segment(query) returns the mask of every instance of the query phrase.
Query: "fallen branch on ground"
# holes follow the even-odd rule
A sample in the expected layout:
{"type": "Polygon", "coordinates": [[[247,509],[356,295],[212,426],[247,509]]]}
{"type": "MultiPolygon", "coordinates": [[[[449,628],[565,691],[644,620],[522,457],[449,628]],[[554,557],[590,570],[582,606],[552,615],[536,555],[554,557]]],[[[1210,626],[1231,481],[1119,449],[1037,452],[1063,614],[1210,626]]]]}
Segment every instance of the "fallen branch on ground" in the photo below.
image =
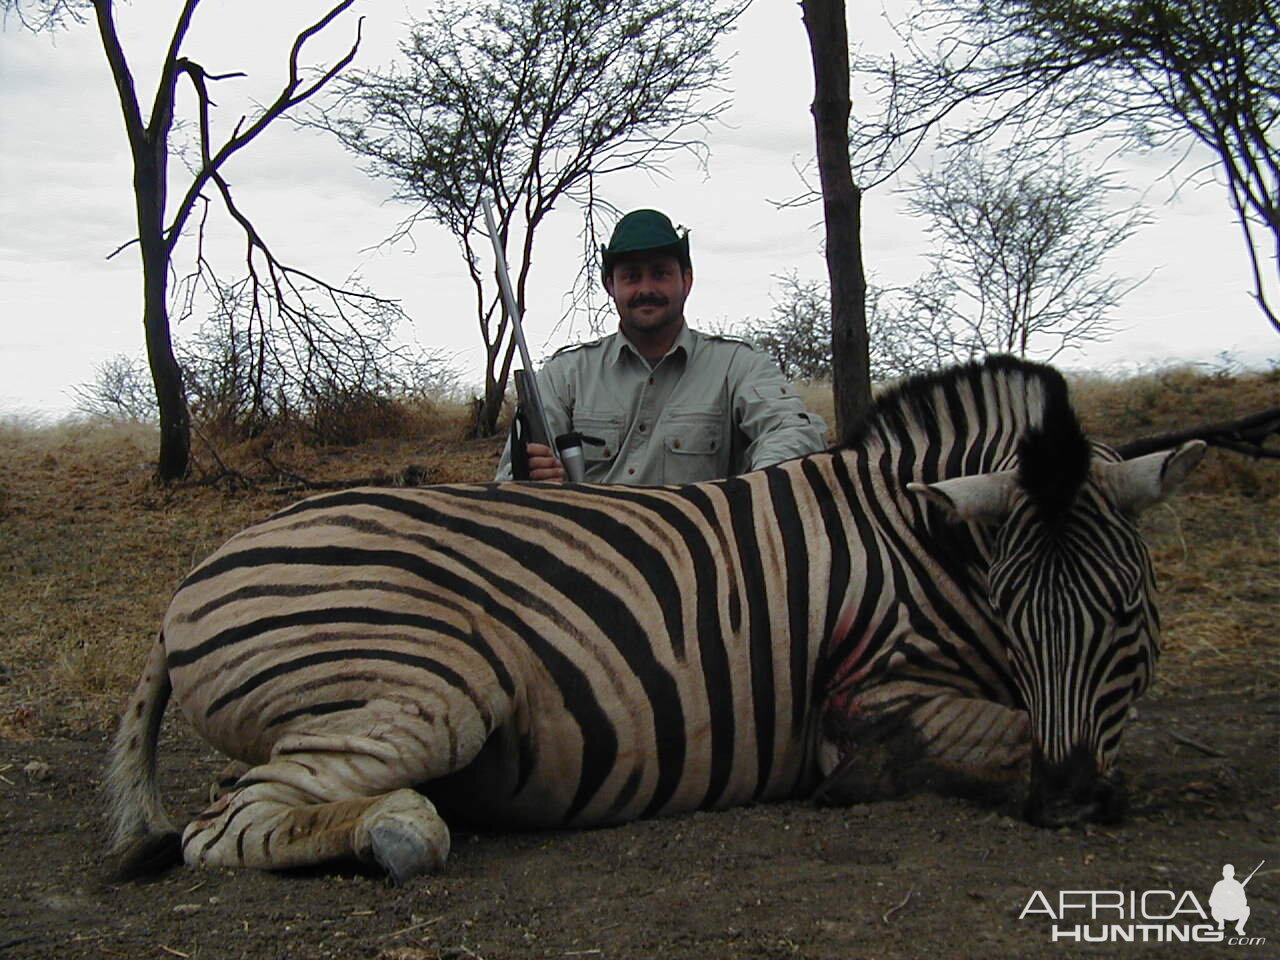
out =
{"type": "Polygon", "coordinates": [[[1273,436],[1280,436],[1280,407],[1272,407],[1236,420],[1202,425],[1179,431],[1139,438],[1119,446],[1117,450],[1125,460],[1175,447],[1190,440],[1202,440],[1211,445],[1257,458],[1280,459],[1280,449],[1265,447],[1266,441],[1273,436]]]}

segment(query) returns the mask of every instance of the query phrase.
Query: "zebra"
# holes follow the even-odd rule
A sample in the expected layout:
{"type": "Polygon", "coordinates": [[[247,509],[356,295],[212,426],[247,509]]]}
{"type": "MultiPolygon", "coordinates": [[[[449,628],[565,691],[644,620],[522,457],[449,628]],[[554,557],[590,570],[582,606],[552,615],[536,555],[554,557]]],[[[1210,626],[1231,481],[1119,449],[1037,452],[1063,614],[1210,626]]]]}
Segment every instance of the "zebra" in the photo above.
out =
{"type": "Polygon", "coordinates": [[[279,869],[350,857],[378,866],[399,883],[445,864],[451,825],[495,828],[583,827],[802,796],[843,804],[927,789],[978,795],[1026,794],[1026,818],[1046,827],[1121,818],[1125,791],[1112,763],[1132,704],[1151,681],[1159,647],[1153,569],[1134,517],[1177,487],[1204,454],[1200,441],[1129,461],[1085,436],[1057,370],[1011,357],[996,357],[909,380],[886,393],[835,448],[723,480],[667,487],[513,483],[355,489],[310,497],[233,536],[180,583],[116,734],[107,779],[115,859],[122,875],[173,862],[279,869]],[[164,812],[155,777],[157,730],[171,694],[197,733],[238,763],[228,788],[179,833],[164,812]]]}

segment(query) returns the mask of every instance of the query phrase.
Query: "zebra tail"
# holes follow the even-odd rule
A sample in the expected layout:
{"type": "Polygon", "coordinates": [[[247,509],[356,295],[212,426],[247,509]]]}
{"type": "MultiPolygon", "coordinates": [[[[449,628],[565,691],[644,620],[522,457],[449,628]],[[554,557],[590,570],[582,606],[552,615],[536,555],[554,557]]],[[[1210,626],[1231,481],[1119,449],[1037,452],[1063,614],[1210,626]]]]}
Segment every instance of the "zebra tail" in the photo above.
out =
{"type": "Polygon", "coordinates": [[[108,807],[107,814],[111,837],[109,872],[114,880],[125,880],[157,872],[181,860],[180,835],[164,810],[156,776],[156,750],[161,722],[171,691],[163,633],[152,649],[143,672],[121,720],[113,743],[105,783],[108,807]]]}

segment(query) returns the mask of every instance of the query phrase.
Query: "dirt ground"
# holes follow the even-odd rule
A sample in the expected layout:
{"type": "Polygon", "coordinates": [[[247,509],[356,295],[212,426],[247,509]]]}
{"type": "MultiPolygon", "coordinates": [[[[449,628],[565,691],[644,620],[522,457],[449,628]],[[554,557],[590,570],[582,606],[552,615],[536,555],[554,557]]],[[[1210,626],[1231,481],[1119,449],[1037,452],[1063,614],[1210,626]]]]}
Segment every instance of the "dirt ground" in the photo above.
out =
{"type": "MultiPolygon", "coordinates": [[[[0,899],[0,956],[7,958],[373,958],[387,960],[538,957],[625,958],[1187,957],[1280,956],[1280,845],[1278,841],[1280,698],[1223,675],[1195,692],[1147,699],[1126,740],[1125,763],[1133,795],[1130,819],[1117,827],[1048,831],[1025,825],[1012,807],[998,809],[927,795],[845,809],[819,808],[800,802],[686,816],[594,831],[458,836],[445,872],[398,889],[356,867],[278,874],[178,868],[151,882],[114,886],[102,882],[96,792],[106,744],[100,735],[0,745],[0,833],[5,837],[0,899]],[[1245,932],[1264,944],[1056,944],[1042,906],[1018,919],[1036,890],[1056,909],[1065,890],[1190,891],[1203,909],[1226,861],[1243,873],[1268,860],[1247,887],[1252,914],[1245,932]]],[[[170,812],[193,814],[220,761],[175,722],[163,739],[162,770],[170,812]]]]}

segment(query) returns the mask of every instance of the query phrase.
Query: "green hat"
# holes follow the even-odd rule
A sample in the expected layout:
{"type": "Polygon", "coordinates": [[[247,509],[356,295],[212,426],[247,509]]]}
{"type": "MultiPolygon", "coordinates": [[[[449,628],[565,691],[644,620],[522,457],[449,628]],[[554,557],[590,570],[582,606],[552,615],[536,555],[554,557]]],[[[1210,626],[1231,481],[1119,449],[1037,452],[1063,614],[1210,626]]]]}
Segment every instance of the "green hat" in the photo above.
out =
{"type": "Polygon", "coordinates": [[[688,229],[678,232],[667,216],[655,210],[641,209],[626,214],[616,225],[608,245],[601,247],[603,272],[608,275],[616,262],[625,254],[642,251],[669,252],[676,257],[684,268],[690,267],[688,229]]]}

